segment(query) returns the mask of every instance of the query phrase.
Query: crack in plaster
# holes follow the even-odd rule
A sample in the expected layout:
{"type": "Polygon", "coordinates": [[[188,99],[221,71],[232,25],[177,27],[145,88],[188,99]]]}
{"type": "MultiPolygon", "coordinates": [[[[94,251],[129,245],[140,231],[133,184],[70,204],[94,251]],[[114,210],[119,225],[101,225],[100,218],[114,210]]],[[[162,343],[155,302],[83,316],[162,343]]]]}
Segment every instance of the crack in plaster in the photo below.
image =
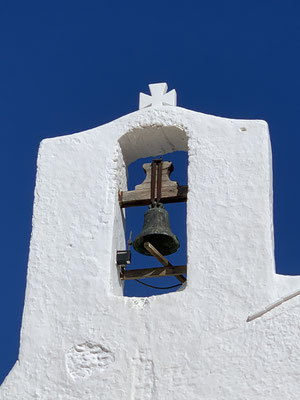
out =
{"type": "Polygon", "coordinates": [[[138,350],[136,356],[132,361],[133,368],[132,381],[132,393],[131,400],[150,400],[154,399],[155,382],[154,365],[149,351],[142,350],[138,350]]]}

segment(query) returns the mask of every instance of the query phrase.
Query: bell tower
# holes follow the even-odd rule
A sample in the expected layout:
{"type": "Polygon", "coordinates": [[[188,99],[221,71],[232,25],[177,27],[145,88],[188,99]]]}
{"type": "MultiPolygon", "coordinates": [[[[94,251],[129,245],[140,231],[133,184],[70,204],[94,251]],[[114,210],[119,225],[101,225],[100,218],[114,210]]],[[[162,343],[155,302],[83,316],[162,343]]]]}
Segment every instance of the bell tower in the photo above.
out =
{"type": "Polygon", "coordinates": [[[139,110],[102,126],[83,132],[42,141],[39,152],[25,302],[22,325],[19,359],[0,388],[0,399],[18,400],[47,399],[155,400],[172,399],[210,400],[255,399],[277,400],[298,398],[300,346],[299,340],[300,278],[275,275],[272,203],[272,160],[268,127],[265,121],[226,119],[176,107],[176,91],[167,92],[167,84],[154,84],[150,86],[151,96],[141,94],[139,110]],[[187,262],[186,269],[176,270],[179,265],[161,265],[162,271],[187,278],[184,288],[164,295],[139,298],[123,296],[124,276],[129,272],[115,255],[126,248],[124,207],[130,203],[141,201],[150,206],[141,234],[134,238],[135,249],[167,260],[168,254],[178,246],[176,235],[169,229],[164,205],[171,197],[187,201],[187,262]],[[169,177],[170,165],[165,160],[145,166],[146,180],[131,193],[127,187],[126,169],[129,164],[140,158],[161,156],[179,150],[188,151],[188,187],[181,187],[169,177]],[[168,238],[160,248],[162,238],[157,236],[156,228],[168,238]]]}

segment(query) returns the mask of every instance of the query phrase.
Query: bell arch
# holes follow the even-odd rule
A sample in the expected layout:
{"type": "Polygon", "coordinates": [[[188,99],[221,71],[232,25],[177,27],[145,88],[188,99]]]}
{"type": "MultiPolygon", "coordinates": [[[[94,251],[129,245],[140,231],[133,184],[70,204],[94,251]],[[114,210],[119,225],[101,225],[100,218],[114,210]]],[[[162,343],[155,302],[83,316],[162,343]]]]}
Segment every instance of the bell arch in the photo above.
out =
{"type": "MultiPolygon", "coordinates": [[[[174,126],[153,125],[149,126],[139,126],[128,131],[119,138],[119,157],[123,160],[119,164],[120,167],[117,173],[118,174],[119,190],[128,190],[127,182],[130,177],[128,174],[128,167],[136,161],[153,157],[160,156],[176,152],[185,152],[185,157],[186,161],[185,166],[186,172],[188,163],[186,157],[188,154],[188,136],[186,130],[181,127],[174,126]]],[[[140,210],[141,207],[135,207],[125,212],[125,208],[121,210],[122,225],[119,218],[118,224],[123,233],[123,241],[125,246],[125,239],[128,239],[128,232],[126,233],[126,226],[127,212],[139,209],[139,220],[142,227],[143,215],[146,210],[143,207],[143,211],[140,210]]],[[[124,286],[122,281],[118,277],[118,285],[120,285],[121,290],[117,290],[118,294],[121,295],[120,291],[123,293],[124,286]]],[[[184,210],[184,228],[186,232],[186,207],[184,210]]],[[[179,167],[179,165],[175,166],[175,172],[179,167]]],[[[177,205],[167,205],[170,206],[177,207],[177,205]]],[[[173,175],[170,180],[174,180],[173,175]]],[[[111,281],[116,282],[116,278],[111,281]]],[[[185,261],[186,259],[186,250],[185,252],[185,261]]],[[[140,162],[140,170],[142,170],[140,162]]],[[[162,278],[155,278],[158,280],[162,278]]],[[[116,273],[116,268],[114,272],[116,273]]]]}
{"type": "Polygon", "coordinates": [[[185,129],[174,126],[169,126],[155,125],[153,126],[145,126],[132,129],[123,135],[119,140],[120,146],[124,161],[127,166],[136,160],[142,158],[170,153],[176,151],[188,151],[188,137],[185,129]]]}

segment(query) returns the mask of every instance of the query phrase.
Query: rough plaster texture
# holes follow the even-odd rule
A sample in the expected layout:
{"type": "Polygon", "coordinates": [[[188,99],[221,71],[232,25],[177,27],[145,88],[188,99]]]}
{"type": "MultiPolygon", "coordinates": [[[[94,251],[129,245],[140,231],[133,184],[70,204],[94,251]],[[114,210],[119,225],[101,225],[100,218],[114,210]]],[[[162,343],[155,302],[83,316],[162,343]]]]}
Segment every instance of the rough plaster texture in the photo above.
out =
{"type": "Polygon", "coordinates": [[[96,400],[162,400],[166,399],[219,400],[245,399],[284,400],[299,399],[300,379],[300,298],[296,297],[252,322],[246,323],[248,315],[263,308],[280,297],[300,288],[300,277],[283,277],[275,274],[273,245],[271,153],[267,123],[260,121],[231,120],[202,114],[175,107],[158,106],[140,110],[103,126],[85,132],[43,141],[40,145],[25,305],[22,326],[19,359],[0,389],[0,398],[7,400],[69,400],[73,399],[96,400]],[[123,297],[115,263],[115,250],[124,248],[124,217],[118,206],[118,189],[126,188],[126,172],[125,165],[141,157],[166,153],[175,150],[189,150],[189,190],[187,210],[188,258],[188,283],[186,289],[174,293],[140,299],[123,297]]]}

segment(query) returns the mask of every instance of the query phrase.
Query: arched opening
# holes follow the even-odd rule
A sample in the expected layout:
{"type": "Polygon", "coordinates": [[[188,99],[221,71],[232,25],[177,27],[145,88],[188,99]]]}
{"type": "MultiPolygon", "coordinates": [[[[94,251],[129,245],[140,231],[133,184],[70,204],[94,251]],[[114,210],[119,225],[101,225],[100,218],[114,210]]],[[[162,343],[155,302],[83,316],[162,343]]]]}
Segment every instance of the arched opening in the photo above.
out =
{"type": "MultiPolygon", "coordinates": [[[[143,163],[152,163],[153,157],[162,156],[163,160],[173,162],[174,170],[170,177],[171,181],[177,181],[179,185],[187,185],[188,149],[187,136],[184,130],[174,127],[152,126],[148,127],[138,128],[130,131],[124,135],[119,140],[126,170],[128,189],[130,191],[134,190],[135,186],[141,184],[145,178],[145,173],[143,170],[143,163]]],[[[174,276],[166,276],[137,280],[129,280],[125,281],[123,294],[126,296],[143,297],[168,293],[182,289],[186,286],[174,276]]],[[[171,231],[178,237],[180,244],[180,248],[173,254],[166,257],[171,264],[175,266],[182,265],[187,265],[186,211],[186,202],[171,204],[164,204],[165,208],[169,214],[171,231]]],[[[133,240],[140,233],[143,225],[144,215],[148,208],[147,206],[139,206],[126,208],[125,215],[125,238],[128,239],[131,231],[133,240]]],[[[142,255],[132,249],[132,262],[126,269],[157,267],[162,266],[156,258],[142,255]]]]}

